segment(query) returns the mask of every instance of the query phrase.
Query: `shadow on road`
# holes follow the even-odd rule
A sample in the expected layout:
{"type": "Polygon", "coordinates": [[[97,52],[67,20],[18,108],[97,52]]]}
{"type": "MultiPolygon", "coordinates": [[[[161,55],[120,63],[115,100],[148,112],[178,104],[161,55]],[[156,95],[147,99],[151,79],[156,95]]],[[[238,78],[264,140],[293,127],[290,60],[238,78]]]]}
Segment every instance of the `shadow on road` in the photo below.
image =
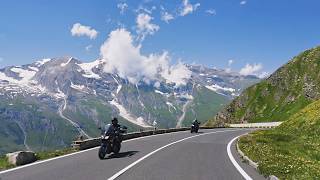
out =
{"type": "Polygon", "coordinates": [[[130,157],[134,155],[140,151],[128,151],[126,152],[121,152],[117,154],[112,154],[106,157],[104,160],[117,158],[121,158],[130,157]]]}
{"type": "Polygon", "coordinates": [[[193,134],[201,134],[205,132],[198,131],[198,133],[190,133],[193,134]]]}

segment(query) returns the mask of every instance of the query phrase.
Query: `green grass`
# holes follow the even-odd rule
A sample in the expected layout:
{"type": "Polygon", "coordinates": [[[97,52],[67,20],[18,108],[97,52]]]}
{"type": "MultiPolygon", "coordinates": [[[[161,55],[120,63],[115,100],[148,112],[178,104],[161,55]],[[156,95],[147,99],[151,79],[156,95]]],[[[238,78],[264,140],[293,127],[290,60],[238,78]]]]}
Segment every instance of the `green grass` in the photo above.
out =
{"type": "Polygon", "coordinates": [[[320,101],[316,101],[294,115],[292,116],[280,126],[271,130],[262,130],[254,132],[241,138],[239,142],[240,149],[254,161],[259,163],[259,169],[261,173],[267,176],[272,174],[275,175],[281,179],[320,179],[320,101]]]}
{"type": "MultiPolygon", "coordinates": [[[[79,151],[78,150],[71,148],[64,148],[64,149],[48,151],[45,151],[37,152],[36,155],[37,160],[44,160],[60,156],[72,153],[79,151]]],[[[6,156],[2,155],[1,157],[0,155],[0,171],[3,170],[9,169],[15,167],[15,166],[8,163],[6,156]]]]}
{"type": "Polygon", "coordinates": [[[4,156],[0,156],[0,171],[3,170],[15,167],[15,166],[12,165],[8,163],[7,158],[4,156]]]}
{"type": "Polygon", "coordinates": [[[37,160],[43,160],[52,158],[68,154],[73,153],[79,151],[73,148],[64,148],[66,149],[62,149],[53,151],[44,151],[36,153],[37,160]]]}

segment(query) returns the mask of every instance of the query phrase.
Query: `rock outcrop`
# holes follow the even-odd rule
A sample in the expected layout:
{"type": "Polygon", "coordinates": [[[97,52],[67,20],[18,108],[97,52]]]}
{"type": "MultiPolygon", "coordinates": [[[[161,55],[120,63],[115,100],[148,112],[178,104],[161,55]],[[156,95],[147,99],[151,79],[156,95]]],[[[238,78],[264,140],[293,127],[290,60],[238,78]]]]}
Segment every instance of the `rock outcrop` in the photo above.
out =
{"type": "Polygon", "coordinates": [[[36,161],[37,159],[35,153],[31,151],[17,151],[19,152],[15,152],[6,154],[7,159],[10,164],[17,166],[28,164],[36,161]]]}

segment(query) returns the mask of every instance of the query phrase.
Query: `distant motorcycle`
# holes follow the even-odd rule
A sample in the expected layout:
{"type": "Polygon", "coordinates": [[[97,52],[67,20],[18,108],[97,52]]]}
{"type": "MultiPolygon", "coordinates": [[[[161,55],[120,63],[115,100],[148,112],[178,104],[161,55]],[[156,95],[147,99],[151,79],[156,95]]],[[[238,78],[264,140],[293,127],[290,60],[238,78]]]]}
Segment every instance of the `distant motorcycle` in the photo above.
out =
{"type": "Polygon", "coordinates": [[[191,133],[195,133],[193,132],[198,133],[200,123],[193,123],[191,126],[191,133]]]}
{"type": "Polygon", "coordinates": [[[121,149],[122,135],[127,132],[127,127],[123,126],[119,126],[119,127],[111,131],[112,127],[113,126],[109,124],[105,126],[104,130],[103,130],[100,128],[102,131],[101,138],[101,145],[99,149],[98,155],[100,159],[104,159],[105,155],[113,152],[115,154],[119,153],[120,149],[121,149]]]}

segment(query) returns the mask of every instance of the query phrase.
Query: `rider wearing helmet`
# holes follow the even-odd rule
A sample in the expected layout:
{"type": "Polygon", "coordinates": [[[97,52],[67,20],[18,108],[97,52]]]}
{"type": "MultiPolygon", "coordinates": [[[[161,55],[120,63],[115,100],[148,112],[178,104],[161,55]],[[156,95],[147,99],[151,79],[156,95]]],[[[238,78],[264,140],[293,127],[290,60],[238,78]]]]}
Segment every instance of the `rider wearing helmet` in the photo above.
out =
{"type": "Polygon", "coordinates": [[[199,123],[197,119],[195,119],[192,123],[193,125],[198,126],[200,125],[200,121],[199,123]]]}
{"type": "Polygon", "coordinates": [[[107,135],[114,135],[115,132],[120,129],[121,126],[118,124],[118,120],[115,116],[111,121],[111,125],[107,131],[107,135]]]}

